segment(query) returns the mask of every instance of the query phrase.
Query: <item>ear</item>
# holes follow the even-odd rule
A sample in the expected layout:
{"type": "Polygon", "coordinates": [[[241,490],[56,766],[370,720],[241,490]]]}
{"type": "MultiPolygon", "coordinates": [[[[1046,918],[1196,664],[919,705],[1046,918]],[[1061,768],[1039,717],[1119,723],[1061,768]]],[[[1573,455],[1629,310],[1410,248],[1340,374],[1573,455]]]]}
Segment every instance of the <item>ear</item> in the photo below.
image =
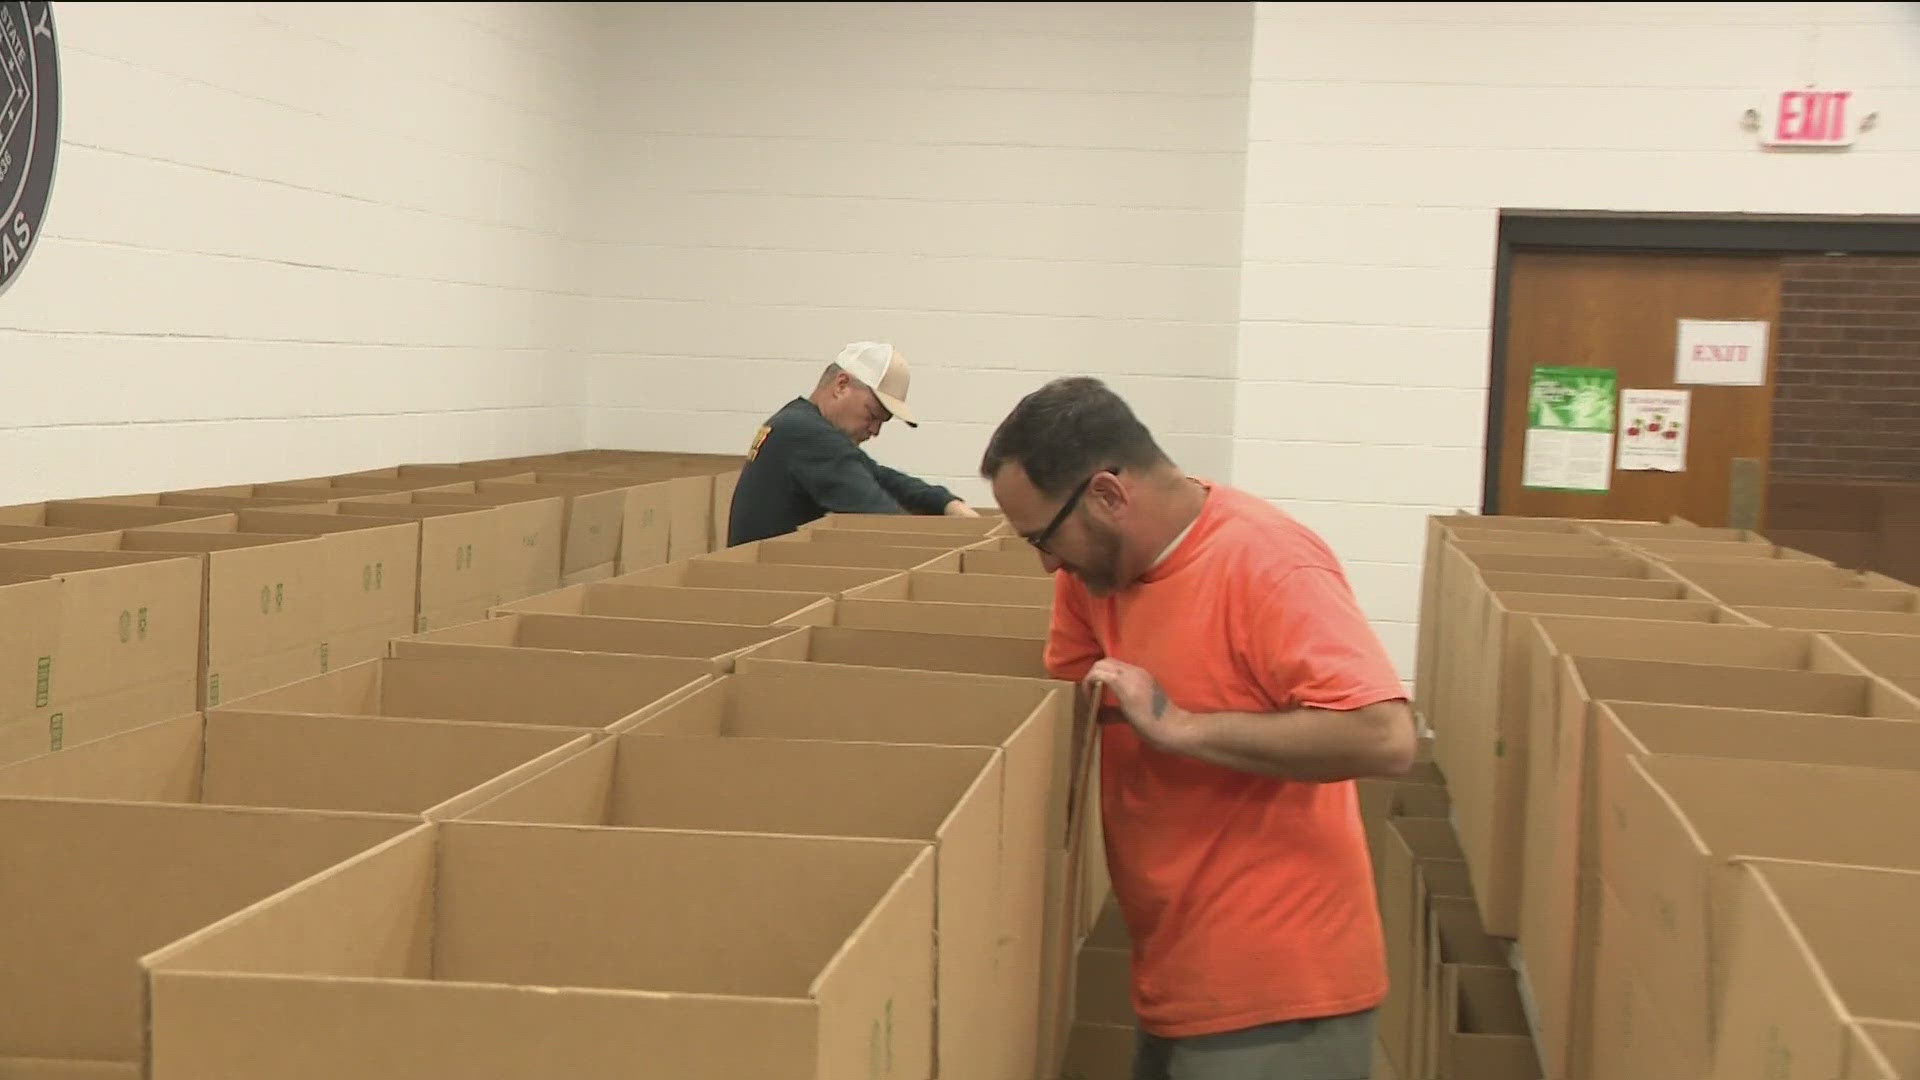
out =
{"type": "Polygon", "coordinates": [[[1109,519],[1117,517],[1130,504],[1130,491],[1125,481],[1115,472],[1101,472],[1093,478],[1083,499],[1096,513],[1109,519]]]}

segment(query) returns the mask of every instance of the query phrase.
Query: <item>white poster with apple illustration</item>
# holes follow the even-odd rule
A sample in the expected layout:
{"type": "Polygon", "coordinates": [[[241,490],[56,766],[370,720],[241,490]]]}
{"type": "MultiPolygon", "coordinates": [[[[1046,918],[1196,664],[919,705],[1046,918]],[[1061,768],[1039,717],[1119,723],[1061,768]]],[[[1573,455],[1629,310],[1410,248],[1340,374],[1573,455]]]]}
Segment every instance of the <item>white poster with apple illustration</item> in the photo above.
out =
{"type": "Polygon", "coordinates": [[[1622,390],[1617,465],[1619,470],[1683,472],[1685,468],[1690,420],[1690,390],[1622,390]]]}

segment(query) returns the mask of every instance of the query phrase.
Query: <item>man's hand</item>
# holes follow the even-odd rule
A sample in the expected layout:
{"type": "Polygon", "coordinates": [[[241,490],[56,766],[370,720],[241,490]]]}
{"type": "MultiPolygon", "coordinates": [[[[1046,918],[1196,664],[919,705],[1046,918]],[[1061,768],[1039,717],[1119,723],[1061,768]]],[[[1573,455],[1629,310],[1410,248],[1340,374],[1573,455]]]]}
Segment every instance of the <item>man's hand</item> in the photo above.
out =
{"type": "Polygon", "coordinates": [[[979,514],[971,508],[962,500],[954,499],[946,505],[943,512],[946,516],[967,517],[978,518],[979,514]]]}
{"type": "Polygon", "coordinates": [[[1087,684],[1108,689],[1118,702],[1120,713],[1144,740],[1160,749],[1177,753],[1184,752],[1196,731],[1187,713],[1171,703],[1152,675],[1143,668],[1110,658],[1103,658],[1094,664],[1085,678],[1087,684]]]}

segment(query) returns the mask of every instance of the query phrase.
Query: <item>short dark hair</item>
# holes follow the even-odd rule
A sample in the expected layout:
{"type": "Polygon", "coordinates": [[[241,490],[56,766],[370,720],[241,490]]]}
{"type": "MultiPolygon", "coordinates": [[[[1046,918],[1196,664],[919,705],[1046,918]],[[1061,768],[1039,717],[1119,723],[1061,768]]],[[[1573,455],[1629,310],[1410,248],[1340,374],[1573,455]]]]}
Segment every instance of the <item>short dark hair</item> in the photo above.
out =
{"type": "Polygon", "coordinates": [[[1058,378],[1021,399],[992,435],[980,465],[981,476],[991,481],[1010,463],[1018,461],[1037,490],[1049,497],[1060,497],[1088,476],[1102,469],[1151,469],[1171,462],[1122,398],[1095,377],[1058,378]]]}

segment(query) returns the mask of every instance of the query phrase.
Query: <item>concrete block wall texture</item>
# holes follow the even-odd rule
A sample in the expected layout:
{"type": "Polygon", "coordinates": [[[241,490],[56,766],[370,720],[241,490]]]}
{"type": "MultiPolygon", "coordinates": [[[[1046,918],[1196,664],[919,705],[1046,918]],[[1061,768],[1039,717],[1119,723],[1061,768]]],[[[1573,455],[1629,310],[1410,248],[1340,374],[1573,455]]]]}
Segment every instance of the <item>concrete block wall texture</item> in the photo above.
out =
{"type": "Polygon", "coordinates": [[[63,72],[63,139],[44,239],[0,305],[0,503],[306,475],[393,463],[566,448],[580,439],[580,363],[564,349],[562,298],[573,262],[565,217],[579,182],[578,12],[563,4],[56,4],[63,72]]]}
{"type": "Polygon", "coordinates": [[[1019,396],[1058,373],[1100,374],[1130,398],[1184,466],[1277,500],[1328,537],[1406,675],[1411,675],[1423,515],[1479,503],[1497,213],[1502,209],[1911,214],[1920,135],[1920,17],[1909,4],[492,4],[193,4],[163,18],[135,5],[62,5],[68,75],[67,137],[46,243],[0,306],[0,448],[11,462],[0,501],[248,480],[257,459],[279,475],[587,444],[738,453],[764,415],[805,388],[844,341],[891,338],[915,361],[921,430],[891,429],[870,448],[884,462],[985,495],[970,473],[992,425],[1019,396]],[[1885,121],[1846,154],[1765,154],[1738,118],[1773,92],[1809,83],[1854,89],[1885,121]]]}

